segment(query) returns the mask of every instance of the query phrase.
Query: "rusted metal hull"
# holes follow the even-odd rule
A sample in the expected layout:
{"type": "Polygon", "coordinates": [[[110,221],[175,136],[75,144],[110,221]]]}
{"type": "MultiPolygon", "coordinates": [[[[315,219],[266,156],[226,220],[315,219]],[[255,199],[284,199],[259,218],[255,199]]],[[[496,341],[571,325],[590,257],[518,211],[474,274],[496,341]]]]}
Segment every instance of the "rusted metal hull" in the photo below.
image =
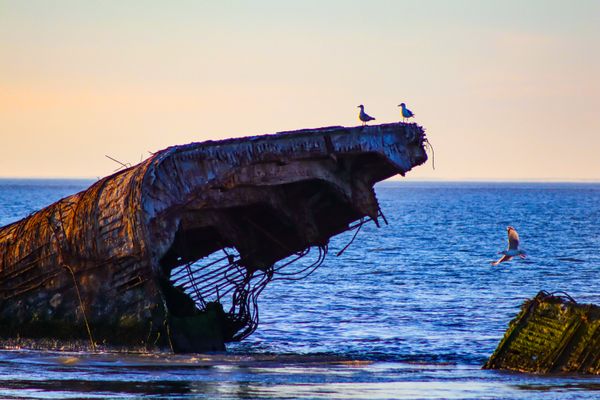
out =
{"type": "Polygon", "coordinates": [[[401,123],[351,128],[333,127],[170,147],[133,167],[101,179],[86,190],[59,201],[16,223],[0,228],[0,337],[10,344],[45,343],[122,346],[126,348],[169,349],[176,351],[221,350],[228,341],[241,339],[254,330],[258,321],[256,297],[281,269],[275,263],[291,257],[303,257],[311,247],[318,247],[320,263],[330,237],[349,229],[351,224],[364,218],[379,219],[379,207],[372,187],[375,183],[425,162],[424,132],[418,125],[401,123]],[[214,254],[222,250],[228,254],[213,262],[214,254]],[[227,309],[222,308],[231,295],[227,309]]]}
{"type": "Polygon", "coordinates": [[[545,373],[575,372],[590,374],[600,374],[600,307],[590,304],[578,304],[570,297],[563,295],[552,295],[541,291],[536,297],[525,302],[520,313],[511,323],[503,339],[484,367],[488,369],[504,369],[524,372],[545,373]]]}

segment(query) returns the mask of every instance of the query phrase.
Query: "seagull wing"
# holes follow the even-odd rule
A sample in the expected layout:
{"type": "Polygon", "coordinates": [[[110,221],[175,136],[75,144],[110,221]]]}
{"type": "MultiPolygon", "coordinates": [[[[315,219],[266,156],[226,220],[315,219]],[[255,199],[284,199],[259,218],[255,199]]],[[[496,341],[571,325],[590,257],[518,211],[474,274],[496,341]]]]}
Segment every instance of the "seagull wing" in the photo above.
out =
{"type": "Polygon", "coordinates": [[[403,107],[402,112],[402,116],[406,118],[409,118],[414,116],[414,113],[410,110],[407,108],[403,107]]]}
{"type": "Polygon", "coordinates": [[[503,255],[499,260],[491,263],[492,266],[495,266],[501,263],[506,261],[510,261],[512,258],[511,256],[503,255]]]}
{"type": "Polygon", "coordinates": [[[518,250],[519,244],[519,236],[517,232],[514,228],[509,228],[508,231],[508,250],[518,250]]]}

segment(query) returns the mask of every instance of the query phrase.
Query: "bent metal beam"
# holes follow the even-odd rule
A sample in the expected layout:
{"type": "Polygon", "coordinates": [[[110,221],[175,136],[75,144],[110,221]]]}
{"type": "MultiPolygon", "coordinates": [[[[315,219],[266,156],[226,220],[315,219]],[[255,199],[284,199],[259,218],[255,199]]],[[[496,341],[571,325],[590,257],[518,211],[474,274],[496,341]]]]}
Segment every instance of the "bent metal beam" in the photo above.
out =
{"type": "Polygon", "coordinates": [[[65,198],[13,224],[0,228],[0,335],[4,345],[71,348],[76,347],[121,346],[125,349],[159,349],[180,352],[224,349],[224,343],[248,336],[258,324],[257,297],[268,282],[278,277],[284,269],[316,247],[319,251],[316,263],[295,271],[301,275],[322,263],[330,237],[355,227],[364,218],[379,219],[379,206],[372,186],[377,182],[426,162],[424,129],[415,124],[395,123],[363,127],[330,127],[176,146],[161,151],[139,164],[99,180],[88,189],[65,198]]]}

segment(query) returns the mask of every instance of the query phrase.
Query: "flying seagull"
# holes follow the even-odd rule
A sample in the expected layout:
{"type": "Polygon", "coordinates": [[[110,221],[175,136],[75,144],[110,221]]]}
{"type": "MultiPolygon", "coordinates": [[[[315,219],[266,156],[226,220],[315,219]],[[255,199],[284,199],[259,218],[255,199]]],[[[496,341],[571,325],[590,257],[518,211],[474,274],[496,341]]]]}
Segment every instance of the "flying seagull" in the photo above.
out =
{"type": "Polygon", "coordinates": [[[362,104],[356,107],[361,109],[360,110],[358,117],[361,122],[362,120],[362,125],[365,126],[368,121],[375,120],[375,119],[364,112],[364,107],[362,104]]]}
{"type": "Polygon", "coordinates": [[[403,120],[404,122],[406,118],[409,118],[414,117],[414,113],[406,107],[405,103],[401,103],[398,107],[401,107],[401,113],[403,120]]]}
{"type": "Polygon", "coordinates": [[[511,226],[507,226],[508,240],[508,249],[500,252],[497,254],[503,254],[503,256],[497,261],[490,263],[494,266],[506,261],[510,261],[514,256],[518,256],[523,259],[527,258],[526,257],[526,253],[518,248],[519,246],[519,236],[516,230],[511,226]]]}

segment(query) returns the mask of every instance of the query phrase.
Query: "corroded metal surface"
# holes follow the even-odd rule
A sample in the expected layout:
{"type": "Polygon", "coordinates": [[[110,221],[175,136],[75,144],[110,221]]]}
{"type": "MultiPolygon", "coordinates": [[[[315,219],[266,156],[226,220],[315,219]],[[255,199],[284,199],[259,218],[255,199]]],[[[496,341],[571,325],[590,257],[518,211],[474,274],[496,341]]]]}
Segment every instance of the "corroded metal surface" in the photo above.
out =
{"type": "Polygon", "coordinates": [[[349,229],[351,224],[364,218],[379,219],[379,208],[372,185],[426,161],[423,129],[415,124],[398,123],[354,128],[333,127],[219,141],[210,141],[166,148],[139,164],[102,179],[84,191],[61,200],[17,222],[0,229],[0,337],[13,341],[17,338],[86,341],[92,346],[104,344],[191,351],[222,349],[225,342],[246,337],[257,325],[256,297],[280,270],[277,261],[306,254],[311,247],[318,247],[321,263],[330,237],[349,229]],[[223,258],[211,261],[216,252],[229,250],[223,258]],[[228,310],[222,309],[227,296],[232,296],[228,310]]]}
{"type": "Polygon", "coordinates": [[[536,297],[525,302],[519,315],[512,321],[499,346],[483,368],[490,369],[505,369],[526,372],[544,373],[573,372],[596,374],[600,373],[600,307],[589,304],[577,304],[571,297],[551,295],[541,291],[536,297]]]}

